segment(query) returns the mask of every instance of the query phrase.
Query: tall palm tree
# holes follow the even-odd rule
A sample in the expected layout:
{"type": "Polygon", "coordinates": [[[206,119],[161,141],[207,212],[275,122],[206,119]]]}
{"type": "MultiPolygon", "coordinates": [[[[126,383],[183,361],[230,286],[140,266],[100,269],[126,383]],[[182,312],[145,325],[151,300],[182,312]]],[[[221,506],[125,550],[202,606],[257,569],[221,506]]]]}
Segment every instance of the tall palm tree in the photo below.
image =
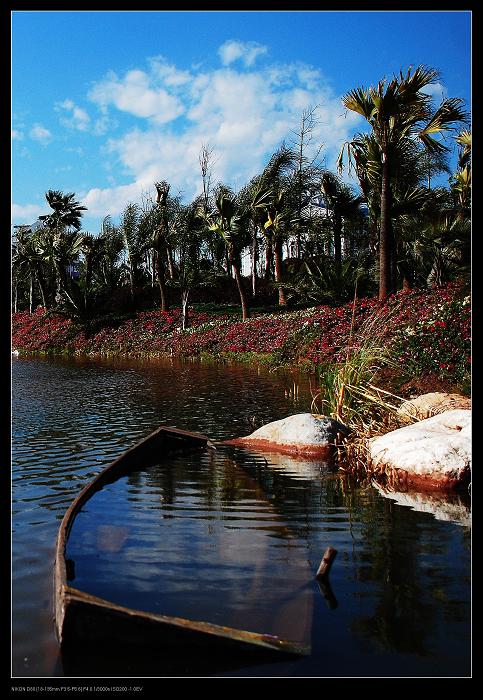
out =
{"type": "MultiPolygon", "coordinates": [[[[373,165],[381,168],[380,203],[379,260],[380,269],[379,298],[384,299],[392,291],[391,278],[391,258],[394,246],[391,222],[391,209],[392,203],[391,180],[393,173],[393,163],[398,157],[398,152],[406,147],[408,140],[417,139],[428,152],[440,153],[449,150],[446,146],[436,139],[435,135],[442,134],[454,128],[456,124],[467,119],[467,115],[463,108],[463,101],[458,98],[445,99],[435,111],[432,107],[432,97],[423,89],[435,82],[440,77],[438,71],[424,66],[419,66],[413,71],[410,67],[405,75],[402,71],[389,82],[384,79],[379,82],[377,86],[368,88],[360,87],[350,91],[342,98],[343,106],[365,117],[371,128],[371,135],[380,155],[379,163],[367,164],[369,168],[373,165]]],[[[349,142],[342,147],[348,149],[350,155],[353,143],[349,142]]]]}
{"type": "Polygon", "coordinates": [[[171,244],[172,224],[179,206],[177,199],[170,196],[170,184],[165,181],[155,182],[156,194],[156,205],[149,215],[151,220],[152,230],[151,246],[154,252],[154,259],[157,281],[160,293],[160,310],[165,312],[168,308],[168,301],[166,287],[166,277],[173,280],[175,276],[175,269],[171,244]]]}
{"type": "Polygon", "coordinates": [[[279,302],[279,306],[285,306],[287,302],[283,284],[283,245],[285,234],[287,230],[287,225],[293,218],[293,211],[287,205],[287,191],[282,188],[272,195],[268,204],[264,207],[267,219],[264,224],[264,232],[271,232],[273,244],[273,251],[275,266],[275,281],[278,286],[279,302]]]}

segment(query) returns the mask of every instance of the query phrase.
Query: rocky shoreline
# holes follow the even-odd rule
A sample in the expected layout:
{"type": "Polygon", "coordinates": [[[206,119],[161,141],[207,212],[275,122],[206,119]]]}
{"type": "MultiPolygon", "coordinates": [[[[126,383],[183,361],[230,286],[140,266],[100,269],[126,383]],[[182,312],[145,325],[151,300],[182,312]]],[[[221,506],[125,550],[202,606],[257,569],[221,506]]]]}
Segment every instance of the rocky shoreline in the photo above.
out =
{"type": "MultiPolygon", "coordinates": [[[[402,414],[409,424],[367,440],[367,459],[366,474],[376,483],[401,492],[416,491],[434,491],[449,492],[468,489],[471,479],[471,411],[469,399],[439,392],[419,397],[411,402],[404,402],[402,414]],[[467,407],[444,410],[445,406],[453,406],[459,403],[467,407]],[[423,417],[419,418],[416,408],[424,405],[423,417]]],[[[343,446],[344,440],[351,432],[350,428],[329,417],[306,413],[292,415],[265,425],[249,435],[224,442],[227,444],[244,447],[260,452],[277,452],[312,460],[327,461],[337,442],[343,446]]]]}

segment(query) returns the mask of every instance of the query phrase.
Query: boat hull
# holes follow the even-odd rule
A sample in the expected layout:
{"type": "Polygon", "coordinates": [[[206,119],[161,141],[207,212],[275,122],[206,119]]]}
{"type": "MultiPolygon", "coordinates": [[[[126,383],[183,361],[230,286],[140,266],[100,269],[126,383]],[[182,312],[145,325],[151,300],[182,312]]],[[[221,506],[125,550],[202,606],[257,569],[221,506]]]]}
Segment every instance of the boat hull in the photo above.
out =
{"type": "Polygon", "coordinates": [[[67,542],[74,520],[85,503],[104,486],[131,472],[160,462],[164,456],[183,450],[198,449],[208,449],[212,446],[207,436],[162,426],[128,450],[106,468],[80,492],[65,514],[59,529],[57,540],[54,573],[54,612],[57,638],[61,646],[83,643],[125,643],[130,645],[157,648],[178,646],[233,649],[303,655],[310,653],[309,647],[300,643],[270,635],[247,631],[184,618],[165,616],[125,607],[76,589],[68,583],[72,578],[72,563],[66,557],[67,542]]]}

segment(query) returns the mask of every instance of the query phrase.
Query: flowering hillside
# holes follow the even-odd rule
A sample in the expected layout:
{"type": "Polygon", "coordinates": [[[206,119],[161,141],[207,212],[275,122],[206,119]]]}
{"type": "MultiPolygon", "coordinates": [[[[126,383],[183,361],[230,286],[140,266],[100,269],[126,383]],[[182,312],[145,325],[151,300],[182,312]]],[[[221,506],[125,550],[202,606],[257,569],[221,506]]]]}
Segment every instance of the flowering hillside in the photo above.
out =
{"type": "Polygon", "coordinates": [[[31,316],[26,311],[12,315],[12,347],[22,353],[55,353],[146,356],[175,355],[187,357],[209,355],[220,359],[249,360],[273,364],[298,366],[310,371],[341,358],[347,345],[351,328],[353,341],[357,342],[357,333],[376,313],[380,321],[378,330],[384,343],[392,348],[392,355],[409,376],[431,374],[457,382],[463,380],[470,370],[470,298],[465,297],[460,283],[452,283],[441,289],[395,294],[384,305],[374,298],[358,300],[354,306],[352,302],[340,307],[319,306],[300,311],[288,311],[275,314],[259,314],[244,322],[229,316],[190,311],[190,328],[182,332],[179,307],[168,312],[145,311],[128,318],[113,319],[89,333],[66,318],[38,308],[31,316]]]}

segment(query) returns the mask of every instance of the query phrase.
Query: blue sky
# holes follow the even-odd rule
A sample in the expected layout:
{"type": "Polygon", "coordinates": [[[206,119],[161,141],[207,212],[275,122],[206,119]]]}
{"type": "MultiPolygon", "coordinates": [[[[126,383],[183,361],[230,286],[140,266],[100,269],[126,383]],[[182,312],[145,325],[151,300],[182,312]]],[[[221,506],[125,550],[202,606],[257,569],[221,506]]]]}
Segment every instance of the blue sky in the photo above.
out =
{"type": "Polygon", "coordinates": [[[260,170],[283,140],[290,141],[305,109],[317,106],[318,126],[313,145],[321,144],[326,166],[332,168],[343,141],[365,128],[364,121],[352,113],[345,114],[339,98],[352,87],[372,85],[410,66],[424,64],[440,70],[441,78],[432,88],[437,104],[442,97],[462,97],[471,107],[471,13],[467,11],[220,12],[116,12],[12,12],[12,223],[32,223],[40,214],[49,212],[44,193],[50,188],[74,193],[87,208],[83,229],[98,233],[103,216],[110,214],[115,221],[128,201],[140,202],[144,193],[153,193],[153,182],[164,179],[189,202],[201,189],[198,159],[202,143],[213,149],[214,178],[238,189],[260,170]]]}

